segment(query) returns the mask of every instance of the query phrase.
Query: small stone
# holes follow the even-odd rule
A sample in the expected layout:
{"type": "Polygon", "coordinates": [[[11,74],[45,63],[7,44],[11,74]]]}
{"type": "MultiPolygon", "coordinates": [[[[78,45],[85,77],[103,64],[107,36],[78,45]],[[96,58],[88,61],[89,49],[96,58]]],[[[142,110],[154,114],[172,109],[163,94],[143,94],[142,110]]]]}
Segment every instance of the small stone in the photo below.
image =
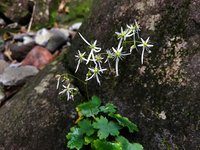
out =
{"type": "Polygon", "coordinates": [[[52,61],[54,57],[53,56],[46,48],[39,46],[35,46],[27,55],[23,61],[20,63],[23,65],[32,65],[38,68],[38,69],[42,69],[44,66],[52,61]]]}
{"type": "Polygon", "coordinates": [[[0,51],[1,53],[4,49],[5,44],[3,40],[0,38],[0,51]]]}
{"type": "Polygon", "coordinates": [[[0,106],[5,99],[5,95],[2,88],[0,86],[0,106]]]}
{"type": "Polygon", "coordinates": [[[82,22],[77,22],[79,23],[74,23],[73,25],[69,27],[69,30],[75,31],[79,30],[80,26],[81,28],[82,22]]]}
{"type": "Polygon", "coordinates": [[[51,33],[46,29],[44,28],[40,30],[36,33],[35,40],[35,41],[38,45],[45,46],[46,46],[49,40],[52,35],[52,33],[51,33]]]}
{"type": "Polygon", "coordinates": [[[57,50],[58,50],[67,43],[68,40],[69,42],[70,37],[69,39],[70,34],[68,30],[64,29],[51,29],[50,32],[52,35],[49,40],[46,46],[47,49],[52,53],[53,53],[57,50]]]}
{"type": "Polygon", "coordinates": [[[0,26],[4,26],[6,24],[4,20],[0,18],[0,26]]]}
{"type": "Polygon", "coordinates": [[[39,72],[37,68],[33,66],[28,66],[29,65],[25,66],[21,66],[17,68],[15,67],[10,67],[10,66],[5,69],[3,73],[3,74],[0,75],[0,83],[5,86],[15,86],[25,82],[28,78],[29,77],[33,76],[37,74],[39,72]]]}
{"type": "Polygon", "coordinates": [[[0,60],[0,73],[1,75],[4,71],[6,67],[7,68],[9,65],[10,64],[3,60],[0,60]]]}
{"type": "Polygon", "coordinates": [[[13,60],[17,60],[19,62],[23,60],[29,52],[35,45],[35,42],[31,41],[33,42],[30,42],[26,44],[20,44],[22,45],[15,43],[8,45],[9,48],[11,52],[11,57],[13,60]]]}

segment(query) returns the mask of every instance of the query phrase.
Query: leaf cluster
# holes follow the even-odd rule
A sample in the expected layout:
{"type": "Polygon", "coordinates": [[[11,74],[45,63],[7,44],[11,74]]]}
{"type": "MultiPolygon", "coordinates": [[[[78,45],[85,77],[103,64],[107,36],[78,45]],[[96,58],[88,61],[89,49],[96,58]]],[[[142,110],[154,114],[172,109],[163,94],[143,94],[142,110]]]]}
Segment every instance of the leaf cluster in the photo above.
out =
{"type": "Polygon", "coordinates": [[[91,100],[87,102],[81,104],[76,107],[77,112],[79,117],[76,122],[78,124],[76,125],[70,129],[70,132],[66,135],[67,141],[68,139],[67,147],[70,149],[75,149],[79,150],[84,148],[86,146],[90,147],[91,149],[98,150],[103,150],[107,149],[112,150],[143,150],[143,148],[141,144],[137,143],[130,143],[126,138],[121,135],[120,134],[121,129],[126,128],[127,128],[130,133],[138,132],[138,128],[136,124],[132,123],[128,118],[124,117],[119,114],[117,114],[116,106],[110,103],[106,103],[108,104],[102,106],[99,98],[95,96],[93,96],[91,100]]]}

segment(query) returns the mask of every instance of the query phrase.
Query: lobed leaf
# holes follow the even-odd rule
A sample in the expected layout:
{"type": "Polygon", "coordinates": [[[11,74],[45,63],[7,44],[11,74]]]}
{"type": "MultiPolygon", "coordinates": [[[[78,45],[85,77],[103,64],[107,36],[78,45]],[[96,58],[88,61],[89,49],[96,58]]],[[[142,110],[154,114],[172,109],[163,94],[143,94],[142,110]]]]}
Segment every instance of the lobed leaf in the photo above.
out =
{"type": "Polygon", "coordinates": [[[116,124],[116,123],[112,121],[108,122],[107,118],[106,118],[102,116],[101,117],[96,119],[96,122],[93,123],[93,127],[96,129],[98,129],[97,136],[98,134],[99,139],[105,139],[110,135],[114,136],[118,136],[119,134],[119,132],[120,126],[116,124]]]}
{"type": "Polygon", "coordinates": [[[95,150],[123,150],[120,145],[119,143],[114,143],[108,142],[104,140],[95,140],[92,145],[93,146],[95,150]]]}
{"type": "Polygon", "coordinates": [[[85,145],[91,144],[96,138],[96,136],[86,136],[84,137],[85,145]]]}
{"type": "Polygon", "coordinates": [[[106,104],[105,106],[101,106],[100,109],[101,112],[108,113],[115,113],[116,111],[116,106],[110,103],[106,104]]]}
{"type": "Polygon", "coordinates": [[[138,143],[130,143],[125,137],[121,136],[120,136],[116,138],[116,141],[119,142],[120,146],[121,144],[122,150],[144,150],[142,145],[138,143]]]}
{"type": "Polygon", "coordinates": [[[109,114],[109,116],[116,119],[120,125],[124,127],[128,127],[130,133],[133,133],[134,131],[138,132],[139,130],[136,124],[132,123],[127,117],[124,117],[119,114],[109,114]]]}
{"type": "Polygon", "coordinates": [[[74,128],[71,128],[69,133],[67,134],[66,138],[69,140],[67,144],[67,147],[71,149],[75,149],[79,150],[83,147],[84,143],[84,137],[82,133],[79,128],[72,127],[74,128]]]}
{"type": "Polygon", "coordinates": [[[79,112],[82,116],[89,117],[93,116],[98,114],[100,110],[99,109],[100,104],[101,106],[101,102],[99,98],[95,96],[94,97],[93,95],[92,100],[89,101],[81,104],[77,106],[77,108],[78,114],[79,112]]]}
{"type": "Polygon", "coordinates": [[[80,128],[80,130],[84,135],[84,132],[87,136],[91,136],[94,132],[95,131],[92,125],[90,120],[89,119],[85,119],[81,121],[78,123],[78,124],[80,128]]]}

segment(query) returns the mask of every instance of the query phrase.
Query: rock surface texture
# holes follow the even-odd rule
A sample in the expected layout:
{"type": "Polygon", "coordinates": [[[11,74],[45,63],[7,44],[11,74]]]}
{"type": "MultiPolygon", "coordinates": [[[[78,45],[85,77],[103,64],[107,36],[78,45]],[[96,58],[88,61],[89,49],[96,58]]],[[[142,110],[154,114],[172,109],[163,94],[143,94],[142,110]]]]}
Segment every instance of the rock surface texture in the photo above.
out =
{"type": "MultiPolygon", "coordinates": [[[[102,81],[102,85],[95,84],[96,81],[89,81],[88,89],[90,96],[94,94],[98,96],[105,102],[110,102],[115,103],[118,107],[120,112],[139,125],[140,131],[135,137],[130,138],[143,144],[145,150],[189,149],[196,150],[200,149],[200,108],[200,38],[200,17],[199,12],[200,2],[197,0],[181,0],[177,1],[171,0],[125,0],[121,1],[105,0],[97,0],[94,5],[92,15],[81,27],[80,32],[86,39],[97,40],[104,49],[109,48],[117,44],[114,35],[115,31],[119,31],[121,26],[125,27],[126,24],[131,23],[136,19],[142,27],[142,37],[148,38],[149,34],[154,45],[152,53],[145,56],[144,65],[140,65],[140,55],[136,52],[122,61],[119,66],[120,70],[120,76],[116,78],[108,75],[102,81]]],[[[56,84],[54,77],[57,73],[61,73],[63,69],[60,64],[52,64],[39,73],[34,79],[32,84],[27,84],[20,92],[7,102],[0,109],[0,149],[24,149],[35,150],[39,149],[46,150],[65,149],[65,134],[73,120],[74,106],[74,102],[70,101],[65,105],[63,101],[58,101],[58,91],[55,90],[56,84]]],[[[80,37],[76,36],[70,50],[65,55],[64,62],[66,69],[73,74],[76,68],[75,55],[77,50],[86,48],[80,37]]],[[[80,68],[76,76],[85,79],[86,68],[80,68]]],[[[86,93],[83,85],[77,81],[74,83],[80,90],[82,94],[86,93]]],[[[79,102],[82,97],[75,97],[75,102],[79,102]]]]}
{"type": "Polygon", "coordinates": [[[51,14],[50,10],[54,9],[58,7],[58,0],[53,0],[55,1],[49,0],[43,0],[45,1],[37,0],[33,0],[35,1],[29,0],[16,0],[10,1],[6,0],[2,0],[2,4],[4,4],[3,6],[5,7],[3,12],[5,15],[7,17],[12,20],[12,21],[17,22],[21,25],[27,25],[29,22],[32,15],[33,9],[34,11],[33,7],[35,4],[35,9],[34,13],[37,15],[34,15],[34,23],[43,23],[49,21],[50,16],[51,14]]]}
{"type": "Polygon", "coordinates": [[[55,77],[57,73],[62,73],[58,70],[65,70],[58,64],[52,64],[47,67],[40,72],[39,72],[38,76],[25,85],[24,88],[11,99],[7,101],[4,105],[0,107],[0,150],[40,150],[38,149],[47,150],[61,150],[66,148],[65,143],[66,145],[65,135],[68,129],[72,123],[72,119],[74,116],[74,111],[67,112],[76,106],[74,106],[68,102],[67,106],[62,99],[58,99],[58,92],[56,89],[56,82],[55,77]]]}
{"type": "MultiPolygon", "coordinates": [[[[192,149],[196,150],[200,149],[200,126],[199,122],[200,110],[200,42],[200,17],[199,12],[200,2],[197,0],[182,0],[178,1],[168,0],[131,0],[116,1],[108,0],[102,0],[97,2],[94,8],[93,14],[89,20],[82,27],[80,32],[86,39],[97,40],[104,49],[110,48],[114,45],[116,46],[114,35],[115,31],[120,31],[120,26],[125,27],[126,24],[133,23],[135,18],[142,27],[142,36],[145,40],[149,35],[154,45],[151,54],[145,55],[144,65],[140,65],[140,55],[136,52],[129,57],[120,62],[119,71],[120,76],[116,78],[108,76],[102,80],[102,86],[95,85],[95,81],[89,81],[89,92],[91,95],[95,94],[99,96],[105,101],[110,101],[116,104],[122,114],[130,118],[138,124],[140,128],[140,133],[136,139],[143,144],[146,150],[187,149],[192,149]]],[[[73,58],[77,50],[87,49],[79,36],[75,38],[76,44],[72,44],[72,50],[66,56],[66,67],[74,73],[76,63],[73,58]]],[[[78,76],[84,79],[86,72],[85,68],[78,70],[78,76]]],[[[76,84],[83,89],[82,85],[78,83],[76,84]]]]}

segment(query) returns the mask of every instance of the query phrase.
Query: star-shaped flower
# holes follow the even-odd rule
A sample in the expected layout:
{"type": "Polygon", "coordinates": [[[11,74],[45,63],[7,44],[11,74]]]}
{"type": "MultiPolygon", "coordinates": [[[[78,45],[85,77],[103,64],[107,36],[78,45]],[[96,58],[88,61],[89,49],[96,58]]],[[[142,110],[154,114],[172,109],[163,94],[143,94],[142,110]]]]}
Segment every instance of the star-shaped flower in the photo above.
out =
{"type": "Polygon", "coordinates": [[[95,54],[95,58],[97,65],[98,63],[99,68],[102,69],[101,65],[103,58],[101,55],[102,54],[97,54],[96,56],[95,54]]]}
{"type": "Polygon", "coordinates": [[[140,28],[139,23],[138,25],[137,21],[135,21],[135,27],[134,25],[135,29],[136,34],[137,33],[139,39],[140,35],[139,37],[139,31],[141,31],[140,28]]]}
{"type": "Polygon", "coordinates": [[[154,46],[150,44],[148,44],[149,40],[149,36],[145,42],[141,37],[141,39],[142,43],[138,45],[138,47],[142,47],[143,49],[142,48],[141,60],[141,64],[143,64],[144,51],[147,50],[149,52],[150,52],[149,48],[154,46]]]}
{"type": "Polygon", "coordinates": [[[99,85],[101,84],[99,78],[100,75],[101,77],[101,73],[102,73],[108,69],[99,69],[96,64],[95,68],[89,68],[89,72],[91,72],[90,76],[88,76],[86,77],[86,81],[87,81],[93,78],[97,78],[96,79],[99,85]],[[93,73],[93,74],[92,75],[92,73],[93,73]]]}
{"type": "Polygon", "coordinates": [[[120,40],[119,44],[121,45],[122,41],[124,40],[125,42],[126,38],[133,36],[132,35],[131,33],[130,35],[131,31],[127,30],[123,30],[122,26],[121,28],[121,32],[115,32],[115,33],[118,37],[119,41],[120,40]]]}
{"type": "Polygon", "coordinates": [[[122,53],[123,47],[121,47],[120,43],[117,48],[118,49],[116,49],[112,47],[113,52],[112,55],[116,60],[115,65],[116,72],[116,76],[120,76],[119,75],[118,71],[119,72],[118,70],[119,60],[123,58],[125,56],[130,55],[130,53],[122,53]]]}
{"type": "Polygon", "coordinates": [[[84,61],[86,61],[85,57],[84,57],[86,52],[82,53],[78,50],[78,54],[76,55],[75,56],[78,61],[77,66],[75,72],[77,72],[80,64],[81,63],[84,61]]]}
{"type": "Polygon", "coordinates": [[[75,92],[79,91],[76,89],[78,88],[74,88],[70,87],[70,82],[67,86],[63,85],[61,86],[63,86],[63,90],[60,92],[58,93],[61,94],[66,93],[67,95],[67,100],[73,99],[71,100],[73,100],[75,92]]]}
{"type": "Polygon", "coordinates": [[[87,59],[86,64],[88,64],[91,59],[91,57],[94,62],[95,62],[94,52],[95,53],[97,53],[101,51],[101,48],[96,46],[97,44],[97,40],[96,40],[92,43],[90,43],[79,33],[80,36],[83,40],[89,47],[90,48],[90,52],[87,59]]]}

